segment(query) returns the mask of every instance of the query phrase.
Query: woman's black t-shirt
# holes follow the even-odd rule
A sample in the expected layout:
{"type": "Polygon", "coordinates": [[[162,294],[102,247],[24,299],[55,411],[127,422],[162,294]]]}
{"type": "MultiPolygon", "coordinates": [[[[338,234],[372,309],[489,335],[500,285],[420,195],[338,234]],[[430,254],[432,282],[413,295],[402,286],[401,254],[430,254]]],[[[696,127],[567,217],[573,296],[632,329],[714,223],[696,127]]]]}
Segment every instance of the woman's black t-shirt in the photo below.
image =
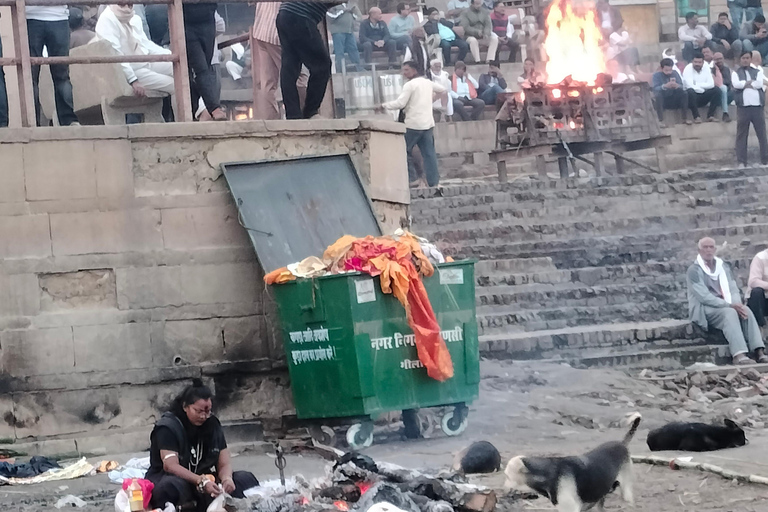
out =
{"type": "Polygon", "coordinates": [[[197,474],[216,473],[216,465],[220,452],[227,448],[225,437],[220,423],[217,418],[211,416],[202,427],[195,427],[187,421],[180,421],[180,426],[183,425],[188,447],[188,453],[182,454],[183,447],[180,443],[177,435],[171,427],[160,424],[156,425],[151,437],[150,458],[150,467],[147,476],[164,473],[162,458],[160,454],[161,450],[171,451],[179,454],[182,465],[184,460],[190,461],[185,467],[197,474]]]}

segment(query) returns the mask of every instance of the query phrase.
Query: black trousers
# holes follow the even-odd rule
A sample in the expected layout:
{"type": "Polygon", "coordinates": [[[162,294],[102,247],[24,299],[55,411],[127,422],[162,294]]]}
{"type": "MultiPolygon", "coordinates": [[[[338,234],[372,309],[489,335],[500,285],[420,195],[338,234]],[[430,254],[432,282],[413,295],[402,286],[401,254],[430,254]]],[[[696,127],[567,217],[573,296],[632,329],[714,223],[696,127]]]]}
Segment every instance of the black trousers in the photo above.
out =
{"type": "Polygon", "coordinates": [[[277,17],[276,24],[281,46],[282,59],[280,81],[283,101],[287,119],[308,119],[317,114],[322,103],[331,74],[331,61],[327,46],[318,29],[317,24],[308,18],[285,11],[280,11],[277,17]],[[304,110],[301,109],[297,84],[302,64],[308,68],[309,75],[304,110]]]}
{"type": "Polygon", "coordinates": [[[382,47],[377,47],[372,42],[368,41],[361,44],[363,55],[363,59],[365,63],[370,64],[372,61],[372,57],[373,51],[383,51],[387,53],[389,63],[395,63],[397,60],[397,46],[394,40],[389,39],[382,47]]]}
{"type": "MultiPolygon", "coordinates": [[[[739,164],[747,165],[748,155],[747,147],[748,145],[749,127],[751,122],[757,136],[759,143],[761,163],[768,164],[768,140],[766,137],[766,126],[764,108],[760,106],[746,106],[744,107],[737,107],[737,121],[736,150],[737,160],[739,164]]],[[[761,318],[755,311],[755,316],[758,317],[758,323],[761,318]]],[[[753,294],[757,291],[763,292],[762,289],[753,290],[753,294]]]]}
{"type": "MultiPolygon", "coordinates": [[[[47,47],[48,56],[69,56],[70,31],[68,21],[44,21],[29,19],[27,24],[30,55],[34,57],[43,57],[43,47],[47,47]]],[[[50,71],[53,83],[55,102],[58,120],[61,126],[67,126],[79,120],[74,111],[73,92],[68,65],[50,65],[50,71]]],[[[40,124],[41,108],[39,98],[39,84],[40,66],[32,66],[32,78],[37,124],[40,124]]]]}
{"type": "MultiPolygon", "coordinates": [[[[470,49],[467,42],[457,36],[453,41],[441,40],[440,45],[443,55],[445,66],[451,66],[451,53],[452,47],[457,47],[459,51],[457,58],[457,60],[464,61],[470,49]]],[[[511,63],[513,56],[509,58],[511,63]]]]}
{"type": "MultiPolygon", "coordinates": [[[[187,51],[187,57],[190,74],[190,80],[191,98],[202,98],[209,113],[220,107],[220,95],[215,71],[211,63],[213,57],[216,32],[215,21],[212,16],[209,21],[191,24],[185,24],[185,36],[187,51]]],[[[198,102],[193,100],[192,105],[193,115],[198,107],[198,102]]]]}
{"type": "MultiPolygon", "coordinates": [[[[150,502],[151,508],[164,508],[166,503],[171,503],[177,508],[181,505],[188,505],[197,501],[197,511],[205,511],[212,500],[210,495],[202,495],[198,493],[194,485],[176,476],[167,474],[149,478],[155,485],[150,502]]],[[[252,473],[245,471],[234,471],[232,478],[236,487],[230,496],[240,499],[244,498],[243,491],[259,485],[258,481],[252,473]]]]}
{"type": "Polygon", "coordinates": [[[702,93],[698,93],[691,89],[687,89],[688,97],[688,105],[695,120],[699,118],[698,108],[707,104],[709,105],[707,117],[713,117],[718,106],[722,107],[722,98],[720,89],[716,87],[706,90],[702,93]]]}
{"type": "Polygon", "coordinates": [[[751,292],[749,299],[748,297],[747,305],[754,315],[757,321],[758,325],[762,327],[766,325],[766,315],[768,315],[768,301],[766,298],[765,291],[761,288],[754,288],[751,292]]]}
{"type": "Polygon", "coordinates": [[[653,102],[656,108],[656,113],[659,117],[659,121],[664,121],[664,110],[675,110],[680,109],[683,113],[683,119],[685,119],[685,111],[688,110],[688,96],[681,86],[679,89],[666,89],[653,93],[653,102]]]}

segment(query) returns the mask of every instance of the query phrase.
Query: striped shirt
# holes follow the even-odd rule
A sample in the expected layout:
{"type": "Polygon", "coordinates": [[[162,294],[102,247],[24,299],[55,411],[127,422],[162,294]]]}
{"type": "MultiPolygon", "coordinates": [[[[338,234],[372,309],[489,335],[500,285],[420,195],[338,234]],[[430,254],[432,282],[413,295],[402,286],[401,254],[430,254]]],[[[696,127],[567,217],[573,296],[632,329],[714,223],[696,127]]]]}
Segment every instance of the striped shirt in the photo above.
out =
{"type": "Polygon", "coordinates": [[[259,41],[278,46],[280,45],[276,24],[276,20],[281,4],[280,2],[264,1],[260,1],[256,3],[255,16],[253,31],[253,37],[259,41]]]}
{"type": "Polygon", "coordinates": [[[280,10],[283,11],[292,13],[299,16],[307,18],[316,23],[320,23],[324,18],[329,7],[334,5],[318,2],[290,1],[282,4],[280,10]]]}

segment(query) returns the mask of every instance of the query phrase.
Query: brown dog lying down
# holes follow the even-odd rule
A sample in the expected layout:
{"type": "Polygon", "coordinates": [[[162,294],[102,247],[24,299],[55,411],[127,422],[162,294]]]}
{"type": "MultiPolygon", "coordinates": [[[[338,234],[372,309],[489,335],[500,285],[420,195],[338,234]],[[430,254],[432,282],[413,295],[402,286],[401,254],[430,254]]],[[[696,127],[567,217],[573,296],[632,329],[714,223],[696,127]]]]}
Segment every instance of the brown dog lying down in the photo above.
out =
{"type": "Polygon", "coordinates": [[[635,413],[629,419],[632,426],[621,442],[608,442],[581,456],[553,457],[529,457],[517,456],[510,460],[505,470],[507,488],[523,491],[533,491],[548,498],[559,512],[579,512],[596,506],[598,511],[602,511],[605,497],[618,486],[623,499],[629,503],[633,503],[632,480],[632,463],[627,446],[633,437],[641,420],[641,414],[635,413]]]}

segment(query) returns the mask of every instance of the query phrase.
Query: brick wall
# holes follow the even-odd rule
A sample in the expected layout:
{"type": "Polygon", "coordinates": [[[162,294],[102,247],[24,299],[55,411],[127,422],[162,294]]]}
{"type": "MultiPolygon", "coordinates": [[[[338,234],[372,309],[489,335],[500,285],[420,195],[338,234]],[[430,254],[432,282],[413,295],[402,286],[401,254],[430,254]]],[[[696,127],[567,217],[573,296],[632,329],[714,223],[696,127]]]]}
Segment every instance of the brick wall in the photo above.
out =
{"type": "Polygon", "coordinates": [[[392,231],[406,219],[409,198],[402,129],[393,123],[341,121],[275,122],[29,129],[0,132],[0,158],[4,186],[0,188],[0,428],[0,439],[15,441],[44,439],[39,451],[60,453],[95,445],[83,435],[106,435],[108,429],[147,428],[159,411],[191,376],[205,376],[217,389],[220,418],[231,421],[276,418],[291,409],[275,310],[262,281],[262,274],[219,169],[220,162],[266,160],[349,153],[366,187],[384,231],[392,231]],[[51,440],[61,435],[74,435],[75,440],[51,440]],[[386,162],[370,156],[388,154],[386,162]]]}

